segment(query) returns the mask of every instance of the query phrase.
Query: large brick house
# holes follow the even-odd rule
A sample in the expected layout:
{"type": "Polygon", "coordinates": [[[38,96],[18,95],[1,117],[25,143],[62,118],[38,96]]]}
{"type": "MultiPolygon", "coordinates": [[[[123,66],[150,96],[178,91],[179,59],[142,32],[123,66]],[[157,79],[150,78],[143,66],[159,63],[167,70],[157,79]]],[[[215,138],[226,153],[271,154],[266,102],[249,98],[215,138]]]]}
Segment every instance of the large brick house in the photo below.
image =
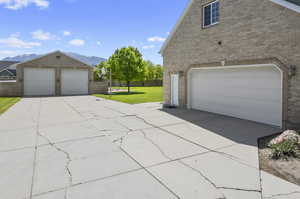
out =
{"type": "Polygon", "coordinates": [[[164,60],[165,73],[164,77],[165,105],[173,105],[217,113],[287,128],[300,128],[300,5],[299,0],[191,0],[188,6],[160,51],[164,60]]]}

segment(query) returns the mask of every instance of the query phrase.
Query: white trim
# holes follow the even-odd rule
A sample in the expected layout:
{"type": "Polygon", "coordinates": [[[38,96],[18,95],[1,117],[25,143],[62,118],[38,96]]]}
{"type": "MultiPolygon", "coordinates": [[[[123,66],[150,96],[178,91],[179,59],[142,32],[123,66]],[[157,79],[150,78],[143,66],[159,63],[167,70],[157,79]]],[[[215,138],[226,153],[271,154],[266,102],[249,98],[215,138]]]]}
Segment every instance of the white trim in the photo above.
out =
{"type": "Polygon", "coordinates": [[[255,65],[243,65],[225,66],[209,67],[191,68],[189,69],[187,73],[187,108],[189,109],[193,108],[191,106],[191,101],[190,97],[191,91],[191,82],[190,84],[191,78],[191,74],[193,70],[209,70],[224,69],[243,68],[255,67],[272,66],[279,70],[281,74],[281,115],[282,113],[281,119],[282,117],[281,126],[280,125],[281,129],[283,127],[284,113],[284,92],[283,87],[284,89],[283,80],[283,71],[277,65],[273,64],[259,64],[255,65]]]}
{"type": "Polygon", "coordinates": [[[178,20],[176,24],[172,30],[168,37],[161,48],[159,52],[161,54],[163,53],[171,39],[174,35],[180,25],[185,17],[188,13],[188,12],[192,6],[192,5],[194,2],[194,0],[190,0],[187,7],[185,9],[179,20],[178,20]]]}
{"type": "Polygon", "coordinates": [[[171,74],[171,105],[175,106],[179,106],[179,74],[171,74]],[[177,93],[174,93],[174,83],[176,83],[177,85],[177,93]],[[174,95],[177,95],[177,102],[174,102],[174,95]],[[174,82],[174,78],[175,76],[177,81],[175,82],[174,82]]]}
{"type": "Polygon", "coordinates": [[[218,2],[220,3],[219,0],[216,0],[212,2],[207,4],[202,7],[202,24],[203,28],[207,28],[214,25],[218,24],[220,19],[217,20],[219,21],[212,23],[213,14],[212,11],[212,8],[213,10],[212,5],[218,2]],[[209,25],[205,25],[205,8],[210,5],[211,6],[210,13],[211,11],[210,15],[211,13],[210,23],[209,25]]]}
{"type": "Polygon", "coordinates": [[[280,5],[284,7],[294,11],[298,13],[300,13],[300,6],[297,5],[292,3],[285,0],[269,0],[272,2],[280,5]]]}

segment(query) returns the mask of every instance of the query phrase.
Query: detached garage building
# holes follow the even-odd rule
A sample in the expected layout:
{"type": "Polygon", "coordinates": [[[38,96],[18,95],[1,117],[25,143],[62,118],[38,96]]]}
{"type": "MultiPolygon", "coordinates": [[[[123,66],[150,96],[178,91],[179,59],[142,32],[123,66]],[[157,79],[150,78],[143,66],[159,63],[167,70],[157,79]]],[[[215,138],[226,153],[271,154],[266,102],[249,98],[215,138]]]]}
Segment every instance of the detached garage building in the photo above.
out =
{"type": "Polygon", "coordinates": [[[93,82],[93,67],[57,50],[56,52],[51,53],[32,60],[21,63],[16,65],[17,73],[17,77],[16,82],[0,82],[0,92],[1,96],[6,96],[6,94],[12,96],[49,96],[72,95],[86,95],[96,93],[102,93],[107,91],[107,82],[93,82]]]}
{"type": "Polygon", "coordinates": [[[190,0],[189,5],[164,44],[161,50],[164,60],[164,94],[165,104],[184,107],[226,115],[285,128],[300,128],[300,19],[300,4],[284,0],[239,0],[235,1],[221,0],[190,0]]]}

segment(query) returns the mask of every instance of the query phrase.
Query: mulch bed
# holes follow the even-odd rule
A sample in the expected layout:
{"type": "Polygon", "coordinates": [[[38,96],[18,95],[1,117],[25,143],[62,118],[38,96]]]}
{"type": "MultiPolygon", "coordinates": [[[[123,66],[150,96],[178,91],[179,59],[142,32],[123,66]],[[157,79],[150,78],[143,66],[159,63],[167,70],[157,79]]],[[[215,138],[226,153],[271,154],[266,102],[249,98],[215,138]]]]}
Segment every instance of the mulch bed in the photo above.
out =
{"type": "Polygon", "coordinates": [[[264,171],[274,175],[285,180],[298,185],[300,186],[300,151],[299,149],[298,157],[289,157],[286,159],[280,159],[276,160],[270,158],[271,153],[271,149],[267,147],[268,142],[280,134],[275,134],[277,135],[272,135],[267,137],[261,138],[258,140],[259,150],[259,156],[260,168],[264,171]]]}

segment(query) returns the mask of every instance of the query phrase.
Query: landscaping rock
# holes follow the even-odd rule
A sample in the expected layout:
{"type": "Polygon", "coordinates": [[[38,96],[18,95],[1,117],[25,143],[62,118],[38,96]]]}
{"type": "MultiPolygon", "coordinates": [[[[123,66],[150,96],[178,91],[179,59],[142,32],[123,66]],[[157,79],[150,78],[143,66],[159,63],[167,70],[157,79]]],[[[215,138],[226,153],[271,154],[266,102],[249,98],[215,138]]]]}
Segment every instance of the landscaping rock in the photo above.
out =
{"type": "Polygon", "coordinates": [[[292,130],[286,130],[286,131],[282,133],[282,134],[271,140],[269,144],[268,145],[270,146],[275,144],[279,144],[285,141],[293,141],[291,142],[300,144],[300,136],[296,131],[292,130]]]}

